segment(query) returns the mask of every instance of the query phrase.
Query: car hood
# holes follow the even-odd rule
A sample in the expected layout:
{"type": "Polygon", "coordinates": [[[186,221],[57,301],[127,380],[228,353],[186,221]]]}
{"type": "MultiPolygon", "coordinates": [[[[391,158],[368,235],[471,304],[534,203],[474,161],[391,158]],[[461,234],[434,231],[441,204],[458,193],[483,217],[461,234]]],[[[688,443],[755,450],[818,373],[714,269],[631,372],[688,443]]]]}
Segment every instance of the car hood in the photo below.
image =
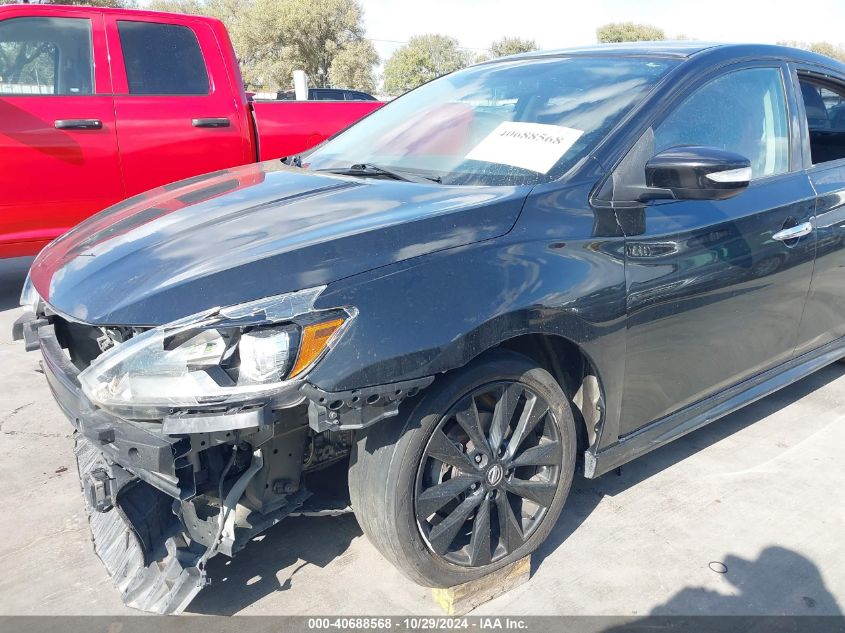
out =
{"type": "Polygon", "coordinates": [[[324,284],[388,264],[440,250],[500,236],[513,227],[528,191],[526,187],[458,187],[336,176],[286,167],[275,161],[222,171],[155,189],[118,204],[85,221],[44,249],[32,265],[31,278],[38,293],[56,312],[95,325],[157,325],[218,306],[224,306],[324,284]]]}

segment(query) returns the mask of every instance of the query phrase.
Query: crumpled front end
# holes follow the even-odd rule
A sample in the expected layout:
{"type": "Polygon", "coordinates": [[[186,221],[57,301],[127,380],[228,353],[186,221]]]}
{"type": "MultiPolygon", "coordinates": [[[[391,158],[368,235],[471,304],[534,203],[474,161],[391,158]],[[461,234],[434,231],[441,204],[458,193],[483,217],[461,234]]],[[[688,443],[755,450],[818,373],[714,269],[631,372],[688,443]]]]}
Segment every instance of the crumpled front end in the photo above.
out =
{"type": "Polygon", "coordinates": [[[326,393],[304,381],[291,385],[280,397],[197,408],[172,408],[159,417],[136,419],[99,406],[87,397],[79,376],[101,355],[103,328],[72,322],[42,306],[34,312],[29,311],[15,324],[15,338],[24,340],[28,349],[42,351],[44,373],[56,401],[75,429],[75,452],[95,549],[128,607],[161,614],[180,614],[207,582],[206,561],[218,554],[232,556],[256,536],[292,514],[333,514],[349,510],[346,487],[313,496],[308,484],[313,474],[349,456],[356,430],[397,413],[399,402],[429,383],[431,379],[344,393],[326,393]]]}
{"type": "Polygon", "coordinates": [[[315,433],[309,429],[306,404],[282,410],[245,413],[222,411],[217,414],[233,424],[229,430],[165,435],[162,421],[136,421],[120,418],[93,405],[85,396],[78,383],[79,368],[68,357],[56,332],[58,318],[28,320],[26,339],[41,348],[45,375],[58,404],[75,428],[75,452],[96,553],[103,562],[127,606],[154,613],[169,614],[181,613],[206,583],[205,561],[219,553],[231,556],[246,545],[250,539],[300,508],[310,495],[303,475],[343,458],[351,447],[350,432],[315,433]]]}
{"type": "Polygon", "coordinates": [[[162,614],[181,613],[205,584],[204,574],[199,565],[208,549],[185,538],[182,527],[173,511],[173,499],[133,476],[118,465],[109,463],[95,445],[83,436],[77,435],[75,451],[80,479],[86,500],[86,507],[95,551],[109,573],[125,604],[136,609],[162,614]]]}

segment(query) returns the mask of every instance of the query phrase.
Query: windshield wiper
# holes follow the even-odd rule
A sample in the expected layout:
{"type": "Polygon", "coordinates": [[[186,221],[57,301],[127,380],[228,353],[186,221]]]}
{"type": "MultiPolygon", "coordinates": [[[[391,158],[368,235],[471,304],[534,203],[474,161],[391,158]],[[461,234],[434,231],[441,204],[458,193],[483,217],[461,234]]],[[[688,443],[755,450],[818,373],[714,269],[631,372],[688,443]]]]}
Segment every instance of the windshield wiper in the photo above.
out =
{"type": "Polygon", "coordinates": [[[280,163],[281,162],[286,165],[297,167],[302,167],[301,155],[297,154],[297,155],[288,156],[281,159],[280,163]]]}
{"type": "Polygon", "coordinates": [[[345,175],[368,177],[377,176],[384,176],[396,180],[419,183],[428,183],[430,182],[441,183],[441,178],[438,176],[424,176],[420,174],[404,170],[400,170],[378,166],[370,163],[359,163],[343,168],[328,168],[315,170],[315,171],[345,175]]]}

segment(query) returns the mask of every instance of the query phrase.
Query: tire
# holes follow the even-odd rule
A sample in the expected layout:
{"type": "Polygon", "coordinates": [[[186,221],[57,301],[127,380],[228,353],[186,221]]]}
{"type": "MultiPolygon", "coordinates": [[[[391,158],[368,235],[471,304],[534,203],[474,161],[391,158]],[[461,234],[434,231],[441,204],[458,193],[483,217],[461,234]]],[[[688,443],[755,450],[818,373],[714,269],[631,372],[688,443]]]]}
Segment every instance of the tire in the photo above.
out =
{"type": "Polygon", "coordinates": [[[552,376],[531,360],[512,351],[496,350],[483,354],[468,365],[439,378],[418,397],[405,401],[397,419],[388,419],[361,433],[353,450],[349,474],[350,497],[357,520],[372,544],[406,576],[424,587],[449,587],[478,578],[528,555],[542,543],[556,523],[569,492],[574,474],[577,439],[575,425],[568,399],[552,376]],[[473,443],[467,430],[481,428],[485,435],[473,443]],[[455,537],[451,536],[455,523],[461,523],[455,537]],[[494,456],[496,442],[504,454],[494,456]],[[450,480],[449,489],[437,488],[450,480]],[[462,492],[448,496],[459,487],[462,492]]]}

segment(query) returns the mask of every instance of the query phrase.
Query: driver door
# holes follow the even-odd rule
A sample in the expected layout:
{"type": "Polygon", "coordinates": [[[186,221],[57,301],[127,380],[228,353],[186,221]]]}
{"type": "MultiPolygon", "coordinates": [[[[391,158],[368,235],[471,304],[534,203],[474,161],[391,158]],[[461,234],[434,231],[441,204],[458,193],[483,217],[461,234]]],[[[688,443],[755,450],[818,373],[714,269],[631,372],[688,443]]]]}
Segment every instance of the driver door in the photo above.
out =
{"type": "Polygon", "coordinates": [[[626,173],[643,174],[645,161],[659,151],[682,145],[713,146],[745,156],[752,164],[752,179],[747,189],[726,200],[658,200],[616,212],[640,218],[620,218],[621,224],[630,227],[626,236],[627,348],[620,436],[715,394],[751,376],[788,360],[792,355],[812,273],[815,245],[814,234],[783,242],[774,236],[781,230],[812,220],[815,193],[806,174],[792,166],[790,111],[794,112],[792,95],[787,89],[785,67],[774,64],[724,70],[696,87],[650,129],[620,166],[626,173]]]}

